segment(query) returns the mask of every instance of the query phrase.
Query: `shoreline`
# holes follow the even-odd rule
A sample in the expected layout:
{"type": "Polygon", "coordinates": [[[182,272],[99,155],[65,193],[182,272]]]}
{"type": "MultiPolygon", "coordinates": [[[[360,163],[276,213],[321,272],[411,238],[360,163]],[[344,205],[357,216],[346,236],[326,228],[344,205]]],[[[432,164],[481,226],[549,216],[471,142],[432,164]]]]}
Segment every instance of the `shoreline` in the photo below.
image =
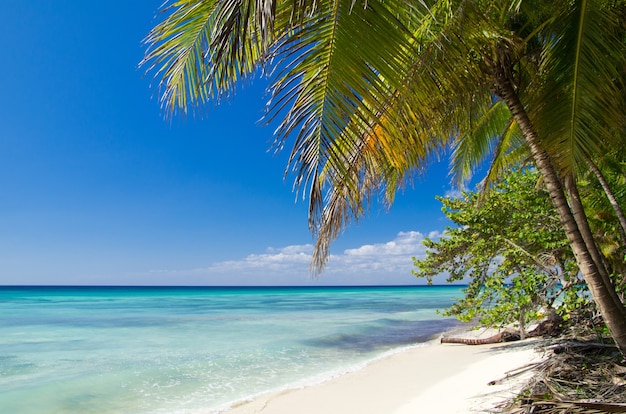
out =
{"type": "MultiPolygon", "coordinates": [[[[435,412],[443,414],[486,413],[496,405],[514,396],[528,378],[529,374],[506,378],[508,372],[541,360],[542,356],[536,349],[539,341],[535,339],[505,343],[483,345],[439,344],[440,335],[437,339],[394,351],[373,360],[363,366],[318,383],[261,394],[212,412],[230,414],[316,414],[322,412],[326,414],[407,414],[419,412],[435,412]],[[497,381],[497,385],[487,385],[491,381],[497,381]]],[[[485,337],[493,334],[493,330],[474,331],[454,331],[445,333],[465,337],[485,337]]]]}

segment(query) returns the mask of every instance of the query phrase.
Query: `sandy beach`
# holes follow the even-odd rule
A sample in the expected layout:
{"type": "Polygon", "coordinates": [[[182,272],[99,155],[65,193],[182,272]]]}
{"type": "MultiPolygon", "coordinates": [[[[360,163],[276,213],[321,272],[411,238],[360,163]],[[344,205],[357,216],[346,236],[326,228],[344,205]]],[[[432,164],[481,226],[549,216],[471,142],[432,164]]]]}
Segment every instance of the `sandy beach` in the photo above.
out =
{"type": "Polygon", "coordinates": [[[375,361],[361,369],[319,384],[262,396],[231,408],[227,414],[250,414],[254,413],[271,414],[344,414],[348,413],[371,414],[402,414],[429,413],[450,414],[487,413],[497,404],[516,394],[529,374],[506,378],[508,372],[541,360],[542,356],[535,348],[538,342],[532,340],[509,343],[473,346],[458,344],[441,344],[437,340],[420,347],[414,347],[375,361]],[[493,380],[500,380],[494,385],[487,385],[493,380]]]}

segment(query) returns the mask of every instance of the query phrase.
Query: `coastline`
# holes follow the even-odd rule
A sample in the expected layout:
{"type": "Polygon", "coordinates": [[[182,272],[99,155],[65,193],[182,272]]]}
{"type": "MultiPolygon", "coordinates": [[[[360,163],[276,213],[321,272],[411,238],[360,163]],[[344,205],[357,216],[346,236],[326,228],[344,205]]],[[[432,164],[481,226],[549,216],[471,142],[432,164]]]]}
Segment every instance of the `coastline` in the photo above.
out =
{"type": "MultiPolygon", "coordinates": [[[[444,414],[488,413],[494,406],[514,396],[523,385],[529,374],[506,378],[508,372],[541,360],[542,356],[536,349],[539,340],[534,339],[505,343],[482,345],[440,344],[438,339],[419,346],[411,347],[373,361],[361,368],[317,384],[260,395],[248,401],[241,402],[218,412],[230,414],[286,414],[296,412],[300,414],[344,414],[348,413],[371,414],[406,414],[420,412],[435,412],[444,414]],[[497,381],[497,385],[489,385],[489,381],[497,381]]],[[[484,330],[460,333],[455,331],[454,335],[466,337],[483,337],[491,335],[492,331],[484,330]]]]}

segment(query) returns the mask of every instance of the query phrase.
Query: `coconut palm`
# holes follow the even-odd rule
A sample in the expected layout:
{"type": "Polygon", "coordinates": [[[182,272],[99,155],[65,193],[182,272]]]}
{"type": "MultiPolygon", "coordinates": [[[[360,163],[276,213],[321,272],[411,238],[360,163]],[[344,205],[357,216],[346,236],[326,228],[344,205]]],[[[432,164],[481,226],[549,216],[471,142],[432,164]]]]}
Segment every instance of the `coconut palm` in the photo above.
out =
{"type": "Polygon", "coordinates": [[[288,169],[295,169],[295,188],[308,194],[310,226],[317,238],[313,267],[319,270],[325,264],[329,244],[348,223],[362,215],[370,198],[382,193],[390,203],[396,189],[450,146],[455,146],[454,165],[461,175],[471,170],[473,162],[495,153],[494,174],[506,166],[507,157],[515,158],[515,151],[529,151],[556,208],[580,268],[621,352],[626,355],[626,310],[619,299],[588,224],[576,184],[576,169],[587,158],[623,144],[624,106],[624,1],[576,0],[539,1],[505,0],[478,1],[428,0],[409,2],[402,0],[178,0],[165,9],[166,17],[147,37],[148,48],[143,64],[153,69],[160,87],[164,111],[176,114],[231,93],[238,81],[261,73],[272,77],[266,120],[278,123],[275,142],[278,148],[293,140],[288,169]]]}
{"type": "MultiPolygon", "coordinates": [[[[626,254],[626,218],[621,206],[626,204],[626,163],[623,150],[618,149],[610,154],[604,154],[595,161],[587,159],[588,171],[580,171],[578,184],[595,238],[598,242],[604,257],[606,258],[613,273],[626,276],[626,263],[624,259],[626,254]]],[[[626,281],[622,278],[621,282],[622,286],[621,293],[623,301],[625,293],[626,281]]]]}

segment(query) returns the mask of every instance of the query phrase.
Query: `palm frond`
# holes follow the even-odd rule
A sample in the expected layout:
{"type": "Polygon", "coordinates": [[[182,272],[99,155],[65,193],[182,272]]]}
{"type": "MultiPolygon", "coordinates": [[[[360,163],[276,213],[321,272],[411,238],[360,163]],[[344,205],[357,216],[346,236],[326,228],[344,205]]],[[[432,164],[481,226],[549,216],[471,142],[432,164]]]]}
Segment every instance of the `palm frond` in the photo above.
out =
{"type": "Polygon", "coordinates": [[[162,109],[170,116],[180,111],[185,114],[192,109],[200,107],[210,100],[216,101],[232,92],[236,83],[250,75],[264,63],[275,36],[274,18],[276,5],[275,0],[180,0],[171,3],[161,11],[167,16],[154,27],[144,40],[148,47],[140,66],[147,66],[147,72],[154,72],[154,78],[159,80],[159,90],[162,109]]]}
{"type": "Polygon", "coordinates": [[[402,74],[409,62],[410,34],[393,12],[406,4],[400,0],[368,1],[366,7],[353,7],[353,0],[319,0],[315,15],[293,32],[286,32],[276,44],[276,56],[280,57],[277,66],[279,70],[274,81],[266,121],[271,122],[276,116],[284,117],[276,129],[276,147],[281,148],[289,138],[294,141],[289,160],[289,167],[295,170],[295,189],[309,196],[311,226],[321,212],[323,201],[320,173],[323,168],[344,172],[352,152],[350,145],[357,145],[376,122],[386,101],[401,86],[402,74]]]}
{"type": "Polygon", "coordinates": [[[467,116],[469,122],[466,122],[467,131],[455,139],[451,156],[451,172],[458,186],[472,176],[474,168],[482,163],[488,155],[500,156],[511,150],[506,146],[512,142],[503,138],[508,137],[507,132],[511,130],[511,118],[509,110],[502,101],[496,101],[490,106],[477,111],[478,120],[473,113],[467,116]]]}
{"type": "Polygon", "coordinates": [[[624,116],[624,89],[622,72],[626,62],[625,44],[622,37],[626,31],[626,25],[621,18],[620,7],[612,7],[606,2],[598,0],[584,0],[569,3],[569,8],[563,11],[564,15],[548,27],[550,36],[546,38],[539,75],[542,84],[536,99],[537,104],[531,114],[539,133],[545,138],[544,145],[550,151],[563,173],[572,172],[578,164],[584,162],[584,154],[601,154],[618,144],[624,116]]]}
{"type": "MultiPolygon", "coordinates": [[[[359,113],[335,132],[341,139],[334,142],[330,154],[350,155],[350,159],[338,157],[326,159],[334,165],[325,167],[333,172],[323,210],[311,224],[318,237],[312,267],[317,271],[325,262],[329,243],[352,218],[357,219],[363,212],[362,203],[367,202],[373,191],[384,191],[386,199],[391,204],[396,190],[414,172],[425,166],[428,161],[446,147],[452,138],[471,129],[467,120],[468,115],[475,117],[493,104],[489,86],[481,75],[482,68],[471,60],[473,49],[466,44],[458,41],[462,31],[472,30],[485,31],[480,22],[482,17],[476,12],[473,27],[467,24],[467,16],[463,15],[464,27],[459,22],[460,16],[455,14],[446,2],[438,2],[432,9],[422,11],[420,20],[407,20],[406,27],[412,27],[412,47],[405,49],[409,55],[400,77],[400,83],[386,85],[383,102],[367,95],[356,109],[359,113]]],[[[506,125],[508,110],[499,105],[494,109],[491,122],[483,118],[484,126],[473,125],[475,134],[484,134],[486,140],[494,138],[506,125]]],[[[488,151],[476,145],[475,157],[484,157],[488,151]]],[[[487,36],[501,37],[502,33],[488,33],[487,36]]]]}
{"type": "Polygon", "coordinates": [[[204,101],[212,95],[211,91],[207,89],[204,83],[208,69],[206,63],[205,56],[210,40],[214,13],[218,6],[218,0],[206,1],[181,0],[173,3],[161,11],[169,15],[164,20],[154,27],[143,41],[149,46],[139,66],[148,66],[147,72],[156,70],[154,77],[160,79],[159,86],[161,104],[166,113],[174,113],[179,110],[186,114],[188,108],[204,101]]]}
{"type": "Polygon", "coordinates": [[[502,136],[494,152],[492,161],[486,174],[478,185],[483,188],[483,192],[488,191],[490,187],[501,179],[503,175],[513,167],[520,166],[531,163],[528,149],[523,141],[517,124],[512,123],[502,136]]]}

